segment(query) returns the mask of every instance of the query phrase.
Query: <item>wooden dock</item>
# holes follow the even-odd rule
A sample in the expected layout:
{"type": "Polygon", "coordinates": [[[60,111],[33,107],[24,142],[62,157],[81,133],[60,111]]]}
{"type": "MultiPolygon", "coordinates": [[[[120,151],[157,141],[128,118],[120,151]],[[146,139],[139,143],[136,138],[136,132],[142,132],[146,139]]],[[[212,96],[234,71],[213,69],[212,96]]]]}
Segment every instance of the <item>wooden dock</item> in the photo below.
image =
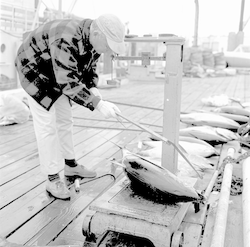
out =
{"type": "MultiPolygon", "coordinates": [[[[123,125],[114,120],[106,120],[97,112],[92,112],[75,104],[73,108],[74,118],[74,138],[76,157],[79,163],[98,172],[98,179],[88,180],[81,187],[80,193],[76,194],[73,188],[71,189],[72,197],[70,201],[56,200],[48,196],[45,190],[45,184],[46,178],[40,171],[37,148],[32,120],[23,124],[0,127],[0,238],[6,238],[9,243],[15,243],[21,245],[35,245],[39,246],[54,245],[75,245],[82,246],[84,241],[82,233],[82,222],[88,211],[88,206],[98,197],[115,183],[124,176],[122,169],[113,167],[108,160],[114,157],[118,158],[122,156],[119,149],[114,143],[124,146],[145,138],[149,135],[129,123],[123,121],[123,125]]],[[[123,114],[138,122],[143,123],[157,132],[161,132],[162,119],[164,94],[164,80],[156,80],[154,81],[131,81],[119,87],[100,89],[105,100],[115,102],[123,114]]],[[[183,78],[182,83],[181,112],[188,112],[199,109],[212,109],[202,104],[201,99],[212,96],[224,94],[230,97],[238,98],[243,102],[250,102],[250,75],[237,75],[235,76],[204,78],[183,78]]],[[[241,196],[235,196],[229,210],[228,235],[225,246],[242,246],[242,227],[240,207],[241,196]]],[[[201,210],[198,216],[194,217],[191,209],[181,227],[189,233],[184,246],[195,247],[201,242],[198,236],[205,228],[202,224],[205,216],[205,210],[201,210]]],[[[207,229],[203,238],[208,239],[212,228],[212,212],[207,219],[207,229]]],[[[204,240],[202,247],[209,246],[209,240],[204,240]]],[[[208,180],[201,185],[205,188],[208,180]]]]}

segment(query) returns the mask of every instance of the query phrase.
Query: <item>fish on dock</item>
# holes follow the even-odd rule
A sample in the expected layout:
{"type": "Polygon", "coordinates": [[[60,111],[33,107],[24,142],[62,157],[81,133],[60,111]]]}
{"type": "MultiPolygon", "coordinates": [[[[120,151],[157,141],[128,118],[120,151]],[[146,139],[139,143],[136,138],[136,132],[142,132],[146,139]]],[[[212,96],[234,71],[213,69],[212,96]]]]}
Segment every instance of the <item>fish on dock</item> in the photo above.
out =
{"type": "Polygon", "coordinates": [[[248,117],[244,115],[236,114],[221,112],[213,112],[219,115],[233,120],[240,124],[246,123],[248,121],[248,117]]]}
{"type": "Polygon", "coordinates": [[[202,126],[207,125],[205,126],[218,127],[229,129],[234,129],[234,130],[239,128],[240,124],[233,120],[219,115],[218,114],[203,112],[191,112],[193,113],[181,114],[180,115],[180,121],[184,123],[189,125],[202,126]]]}
{"type": "MultiPolygon", "coordinates": [[[[196,172],[203,172],[207,170],[212,169],[212,164],[209,159],[206,158],[199,155],[195,154],[186,153],[186,151],[185,151],[185,155],[188,160],[190,161],[193,166],[193,168],[189,165],[185,159],[179,154],[178,155],[178,162],[177,167],[180,172],[183,168],[187,171],[191,171],[192,169],[192,174],[194,174],[194,168],[196,172]]],[[[161,162],[162,156],[162,149],[158,147],[154,147],[156,148],[152,148],[144,150],[139,151],[138,154],[150,161],[159,166],[162,166],[161,162]]],[[[197,173],[196,176],[194,177],[197,177],[197,173]]]]}
{"type": "Polygon", "coordinates": [[[125,171],[128,177],[133,183],[137,183],[145,185],[145,189],[148,188],[153,191],[161,192],[167,196],[172,195],[179,197],[185,197],[190,199],[190,201],[195,200],[202,200],[202,195],[197,192],[190,184],[186,183],[175,175],[163,167],[157,165],[143,157],[134,154],[126,150],[123,150],[123,163],[126,166],[125,171]]]}
{"type": "Polygon", "coordinates": [[[250,111],[241,107],[233,106],[225,106],[218,108],[214,111],[216,112],[225,113],[231,114],[240,115],[248,117],[250,116],[250,111]]]}
{"type": "MultiPolygon", "coordinates": [[[[213,155],[219,155],[219,154],[216,149],[212,146],[205,145],[201,143],[190,142],[186,141],[179,141],[179,145],[189,154],[194,154],[199,155],[203,157],[209,157],[213,155]]],[[[143,141],[142,143],[148,147],[155,148],[159,148],[161,151],[162,147],[162,141],[143,141]]]]}
{"type": "Polygon", "coordinates": [[[215,130],[216,129],[210,126],[193,126],[195,127],[190,127],[184,128],[179,130],[179,135],[182,136],[194,137],[208,142],[210,144],[214,146],[214,145],[223,144],[228,142],[228,139],[223,136],[219,135],[215,130]]]}

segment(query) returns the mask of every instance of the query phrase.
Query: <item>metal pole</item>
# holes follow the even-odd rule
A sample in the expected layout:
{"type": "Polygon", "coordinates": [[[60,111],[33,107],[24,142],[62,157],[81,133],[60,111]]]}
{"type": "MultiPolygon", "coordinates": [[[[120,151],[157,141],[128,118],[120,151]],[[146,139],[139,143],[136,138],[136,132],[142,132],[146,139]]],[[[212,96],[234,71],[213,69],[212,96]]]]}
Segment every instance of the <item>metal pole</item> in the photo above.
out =
{"type": "MultiPolygon", "coordinates": [[[[227,220],[228,211],[228,207],[230,195],[231,185],[233,167],[233,163],[227,163],[224,170],[223,179],[218,206],[214,226],[211,244],[210,247],[224,247],[225,236],[227,220]]],[[[233,158],[235,150],[233,148],[229,148],[227,157],[228,156],[233,158]]]]}
{"type": "Polygon", "coordinates": [[[243,163],[242,169],[243,177],[243,193],[242,198],[243,216],[243,237],[244,247],[250,247],[250,203],[250,157],[248,157],[243,163]]]}
{"type": "Polygon", "coordinates": [[[194,0],[195,2],[195,20],[194,35],[193,45],[194,47],[198,46],[198,31],[199,15],[199,4],[198,0],[194,0]]]}
{"type": "Polygon", "coordinates": [[[63,18],[62,9],[62,0],[59,0],[58,4],[59,18],[62,19],[63,18]]]}
{"type": "Polygon", "coordinates": [[[244,13],[245,0],[241,0],[241,8],[240,17],[239,28],[239,32],[243,31],[244,27],[243,25],[244,13]]]}

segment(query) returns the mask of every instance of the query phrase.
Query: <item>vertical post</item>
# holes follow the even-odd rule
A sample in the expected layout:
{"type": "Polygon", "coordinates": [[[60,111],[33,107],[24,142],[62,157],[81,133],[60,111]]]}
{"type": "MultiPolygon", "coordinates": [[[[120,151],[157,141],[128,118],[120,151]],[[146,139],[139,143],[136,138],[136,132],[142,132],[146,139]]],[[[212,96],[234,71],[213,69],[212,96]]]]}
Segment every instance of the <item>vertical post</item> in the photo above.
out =
{"type": "Polygon", "coordinates": [[[198,32],[199,16],[199,4],[198,0],[195,0],[195,20],[194,31],[194,35],[193,46],[196,47],[198,46],[198,32]]]}
{"type": "Polygon", "coordinates": [[[15,16],[15,8],[12,4],[12,23],[11,30],[13,31],[14,30],[15,16]]]}
{"type": "MultiPolygon", "coordinates": [[[[223,176],[223,180],[222,182],[220,196],[218,204],[214,226],[211,243],[210,247],[224,247],[227,221],[228,212],[230,195],[232,177],[233,169],[233,164],[234,163],[230,162],[225,165],[223,176]]],[[[235,152],[234,148],[229,148],[227,154],[227,156],[233,158],[235,152]]]]}
{"type": "Polygon", "coordinates": [[[249,212],[250,204],[250,157],[249,157],[245,159],[242,166],[243,184],[242,204],[243,210],[243,237],[244,247],[250,247],[250,210],[249,212]]]}
{"type": "Polygon", "coordinates": [[[28,19],[27,18],[28,14],[27,13],[27,9],[25,9],[25,29],[24,27],[25,33],[28,29],[28,24],[27,26],[28,22],[27,24],[28,19]]]}
{"type": "Polygon", "coordinates": [[[239,28],[239,32],[242,32],[244,28],[243,25],[244,16],[244,12],[245,0],[241,0],[241,10],[240,15],[239,28]]]}
{"type": "Polygon", "coordinates": [[[62,0],[59,0],[58,5],[59,17],[58,15],[59,19],[61,19],[63,18],[62,7],[62,0]]]}
{"type": "MultiPolygon", "coordinates": [[[[166,67],[165,71],[166,79],[165,77],[164,98],[163,125],[163,136],[178,145],[179,139],[180,111],[181,101],[181,91],[182,69],[183,44],[167,44],[166,59],[166,67]]],[[[173,146],[163,143],[162,148],[162,166],[166,168],[170,171],[176,173],[177,169],[178,159],[178,153],[173,146]]]]}

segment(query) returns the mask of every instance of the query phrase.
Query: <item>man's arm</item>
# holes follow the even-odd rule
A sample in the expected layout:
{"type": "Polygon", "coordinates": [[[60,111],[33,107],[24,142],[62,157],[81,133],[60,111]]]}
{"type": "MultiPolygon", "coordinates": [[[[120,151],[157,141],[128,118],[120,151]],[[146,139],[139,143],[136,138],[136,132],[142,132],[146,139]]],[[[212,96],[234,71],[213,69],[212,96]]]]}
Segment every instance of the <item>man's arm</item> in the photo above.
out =
{"type": "MultiPolygon", "coordinates": [[[[86,87],[86,83],[83,81],[82,74],[83,72],[79,71],[78,66],[78,62],[76,57],[79,56],[77,48],[72,44],[63,39],[55,40],[51,46],[51,54],[53,67],[56,81],[62,90],[64,95],[65,94],[71,99],[78,104],[82,105],[89,108],[90,110],[94,110],[99,102],[101,97],[96,96],[86,87]]],[[[95,80],[99,78],[95,72],[95,68],[90,68],[91,70],[90,77],[86,78],[90,82],[92,78],[93,87],[95,84],[95,80]]]]}

